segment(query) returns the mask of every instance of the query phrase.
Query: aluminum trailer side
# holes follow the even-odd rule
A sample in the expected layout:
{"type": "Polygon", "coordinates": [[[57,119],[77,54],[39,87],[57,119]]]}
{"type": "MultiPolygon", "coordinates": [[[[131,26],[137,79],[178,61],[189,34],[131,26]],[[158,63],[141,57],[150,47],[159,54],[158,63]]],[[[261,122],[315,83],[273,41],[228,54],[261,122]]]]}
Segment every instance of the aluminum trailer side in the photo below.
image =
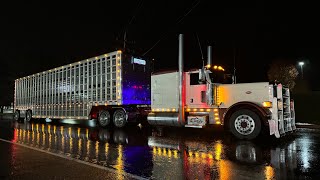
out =
{"type": "Polygon", "coordinates": [[[15,119],[24,119],[29,121],[33,118],[68,119],[98,119],[100,126],[107,126],[113,122],[116,115],[122,121],[118,125],[122,127],[128,122],[135,121],[137,116],[145,116],[150,104],[150,67],[149,62],[118,51],[109,53],[94,57],[77,62],[52,69],[15,80],[15,94],[14,99],[15,115],[15,119]],[[116,111],[121,113],[114,114],[116,111]]]}

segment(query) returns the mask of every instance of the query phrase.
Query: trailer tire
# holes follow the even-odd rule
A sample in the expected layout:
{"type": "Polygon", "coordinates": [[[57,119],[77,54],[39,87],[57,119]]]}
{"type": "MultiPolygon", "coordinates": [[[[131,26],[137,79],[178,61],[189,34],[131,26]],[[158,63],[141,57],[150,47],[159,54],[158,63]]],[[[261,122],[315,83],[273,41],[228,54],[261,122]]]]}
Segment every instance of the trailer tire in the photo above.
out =
{"type": "Polygon", "coordinates": [[[26,113],[25,117],[26,121],[27,122],[31,122],[32,118],[32,114],[31,110],[27,110],[26,113]]]}
{"type": "Polygon", "coordinates": [[[236,111],[231,115],[229,123],[229,128],[232,134],[236,137],[240,139],[246,139],[250,140],[255,138],[260,134],[261,130],[261,121],[259,116],[254,112],[250,110],[246,109],[241,109],[237,111],[236,111]]]}
{"type": "Polygon", "coordinates": [[[127,116],[126,112],[122,109],[119,109],[115,111],[113,115],[113,123],[116,127],[121,128],[125,126],[127,122],[127,116]]]}
{"type": "Polygon", "coordinates": [[[15,121],[19,121],[20,119],[20,111],[18,110],[16,110],[14,114],[14,119],[15,121]]]}
{"type": "Polygon", "coordinates": [[[110,123],[111,116],[109,112],[109,111],[106,110],[102,110],[99,112],[98,123],[100,127],[105,127],[109,125],[110,123]]]}

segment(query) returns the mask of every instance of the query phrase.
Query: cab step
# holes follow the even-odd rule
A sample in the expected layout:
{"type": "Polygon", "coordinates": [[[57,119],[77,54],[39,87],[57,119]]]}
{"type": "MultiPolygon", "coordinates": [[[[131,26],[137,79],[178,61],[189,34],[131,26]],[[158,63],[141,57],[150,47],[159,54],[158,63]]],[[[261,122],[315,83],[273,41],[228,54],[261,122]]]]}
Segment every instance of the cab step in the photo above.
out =
{"type": "Polygon", "coordinates": [[[206,126],[196,125],[185,125],[185,127],[196,128],[204,128],[206,126]]]}

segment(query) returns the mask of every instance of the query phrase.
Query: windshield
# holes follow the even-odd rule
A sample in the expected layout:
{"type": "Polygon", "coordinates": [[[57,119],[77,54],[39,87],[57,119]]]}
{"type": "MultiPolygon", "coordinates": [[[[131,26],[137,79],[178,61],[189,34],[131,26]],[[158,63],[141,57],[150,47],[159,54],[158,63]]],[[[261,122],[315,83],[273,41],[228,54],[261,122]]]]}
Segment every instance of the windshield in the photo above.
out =
{"type": "Polygon", "coordinates": [[[211,73],[209,73],[210,78],[212,83],[230,84],[232,83],[232,75],[230,74],[226,74],[222,71],[214,71],[211,73]]]}

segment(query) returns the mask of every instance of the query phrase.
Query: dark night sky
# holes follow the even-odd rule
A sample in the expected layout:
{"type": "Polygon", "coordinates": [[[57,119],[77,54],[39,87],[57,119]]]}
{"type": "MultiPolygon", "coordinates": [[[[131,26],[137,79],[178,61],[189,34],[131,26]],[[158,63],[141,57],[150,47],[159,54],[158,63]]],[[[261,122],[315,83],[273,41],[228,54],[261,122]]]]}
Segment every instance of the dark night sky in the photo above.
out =
{"type": "Polygon", "coordinates": [[[7,104],[13,100],[14,79],[94,56],[116,50],[121,45],[117,38],[123,39],[124,27],[128,27],[128,40],[136,43],[131,46],[139,52],[145,52],[150,48],[165,34],[164,38],[145,56],[149,58],[154,58],[156,63],[155,69],[177,68],[178,33],[185,33],[186,60],[185,64],[187,68],[201,67],[201,56],[195,34],[197,33],[206,57],[206,45],[214,43],[213,62],[232,68],[234,47],[236,51],[236,65],[238,82],[248,82],[267,81],[267,72],[269,64],[273,59],[280,58],[288,59],[295,64],[301,58],[307,60],[304,70],[305,79],[309,81],[314,90],[319,90],[320,86],[317,80],[320,75],[317,69],[319,65],[319,33],[318,22],[319,12],[316,4],[302,1],[298,2],[284,1],[271,3],[271,1],[262,1],[256,2],[223,0],[225,1],[202,0],[180,23],[176,22],[199,0],[153,1],[130,0],[132,1],[95,1],[64,3],[42,1],[40,2],[30,1],[22,3],[14,0],[11,4],[0,4],[0,18],[1,22],[0,37],[0,104],[7,104]],[[134,14],[136,15],[131,24],[128,23],[134,14]],[[143,6],[137,8],[141,1],[143,6]]]}

